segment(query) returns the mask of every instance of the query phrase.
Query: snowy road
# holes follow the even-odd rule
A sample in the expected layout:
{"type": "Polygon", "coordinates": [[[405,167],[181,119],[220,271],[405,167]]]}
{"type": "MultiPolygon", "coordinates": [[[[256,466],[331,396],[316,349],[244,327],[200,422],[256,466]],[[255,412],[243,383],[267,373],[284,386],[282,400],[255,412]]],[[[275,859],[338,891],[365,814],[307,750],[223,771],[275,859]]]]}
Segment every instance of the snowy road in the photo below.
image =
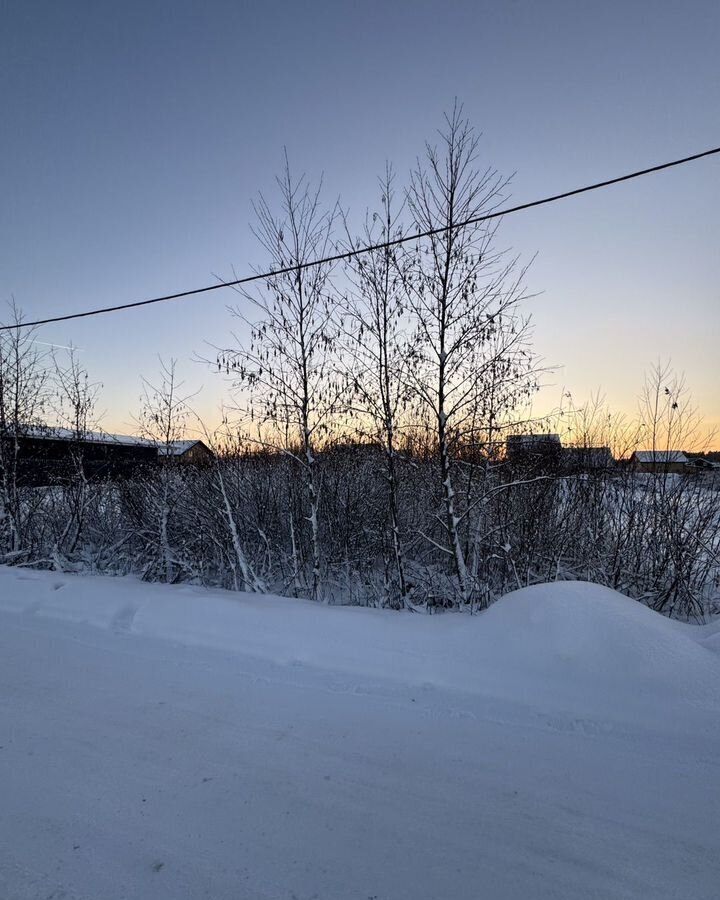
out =
{"type": "MultiPolygon", "coordinates": [[[[568,715],[492,695],[331,670],[303,662],[281,663],[242,651],[192,646],[131,631],[132,607],[121,607],[108,629],[39,613],[33,597],[52,588],[46,578],[24,582],[16,610],[0,612],[0,899],[5,900],[266,900],[457,900],[485,898],[665,898],[715,900],[720,894],[720,729],[717,722],[664,729],[662,709],[655,725],[633,726],[590,716],[568,715]]],[[[713,667],[718,657],[698,646],[713,667]]],[[[128,584],[129,601],[143,586],[128,584]]],[[[700,709],[687,721],[703,723],[700,709]]]]}

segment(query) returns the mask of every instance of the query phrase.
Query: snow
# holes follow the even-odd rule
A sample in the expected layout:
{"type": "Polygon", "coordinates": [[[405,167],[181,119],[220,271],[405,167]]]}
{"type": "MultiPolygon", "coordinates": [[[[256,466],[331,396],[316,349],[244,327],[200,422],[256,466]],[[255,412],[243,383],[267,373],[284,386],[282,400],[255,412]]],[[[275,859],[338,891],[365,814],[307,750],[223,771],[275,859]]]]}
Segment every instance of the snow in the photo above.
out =
{"type": "Polygon", "coordinates": [[[166,443],[161,443],[158,447],[158,451],[161,456],[181,456],[195,446],[202,443],[200,440],[177,440],[166,443]]]}
{"type": "Polygon", "coordinates": [[[78,441],[105,444],[150,447],[157,447],[160,455],[181,456],[193,447],[203,442],[197,439],[190,439],[174,440],[167,443],[163,441],[135,436],[110,433],[102,431],[85,431],[79,436],[77,431],[61,427],[49,426],[28,426],[23,429],[23,434],[38,439],[78,441]]]}
{"type": "Polygon", "coordinates": [[[670,450],[638,450],[633,453],[635,461],[641,463],[680,463],[684,464],[688,462],[688,458],[682,451],[670,450]]]}
{"type": "MultiPolygon", "coordinates": [[[[136,436],[109,433],[102,431],[83,431],[82,436],[82,441],[107,444],[116,444],[153,447],[157,446],[157,442],[136,436]]],[[[23,430],[23,434],[36,438],[74,441],[78,439],[78,433],[70,429],[52,426],[26,426],[23,430]]]]}
{"type": "Polygon", "coordinates": [[[512,593],[481,615],[413,615],[135,581],[0,568],[0,895],[1,899],[240,898],[423,900],[427,898],[717,898],[720,866],[720,627],[675,623],[610,590],[578,582],[544,585],[512,593]]]}

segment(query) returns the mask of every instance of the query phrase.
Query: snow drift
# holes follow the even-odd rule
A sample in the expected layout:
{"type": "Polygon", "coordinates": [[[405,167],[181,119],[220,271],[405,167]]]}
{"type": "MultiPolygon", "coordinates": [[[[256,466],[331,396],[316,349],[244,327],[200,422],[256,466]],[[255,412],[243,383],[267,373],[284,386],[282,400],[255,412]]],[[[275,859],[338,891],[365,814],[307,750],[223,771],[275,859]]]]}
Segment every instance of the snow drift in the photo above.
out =
{"type": "Polygon", "coordinates": [[[699,706],[720,710],[720,658],[713,650],[713,626],[693,626],[669,620],[609,588],[582,582],[561,582],[525,588],[509,594],[481,615],[411,615],[364,608],[320,606],[305,600],[233,593],[190,586],[149,585],[125,578],[69,576],[0,568],[0,609],[94,625],[106,629],[241,653],[284,665],[304,666],[429,688],[445,688],[504,699],[544,709],[591,712],[607,719],[634,721],[644,713],[656,719],[668,702],[687,711],[699,706]]]}
{"type": "Polygon", "coordinates": [[[579,583],[544,585],[510,594],[482,615],[411,615],[177,586],[148,585],[128,578],[82,577],[0,568],[0,897],[126,900],[237,900],[340,900],[478,900],[545,900],[716,899],[720,880],[720,715],[720,657],[715,653],[717,626],[681,626],[609,590],[579,583]]]}
{"type": "Polygon", "coordinates": [[[628,692],[650,700],[655,697],[672,698],[686,702],[717,701],[720,697],[720,659],[700,643],[705,637],[706,629],[671,620],[609,588],[582,582],[558,582],[521,589],[506,596],[482,616],[482,643],[488,654],[493,654],[498,667],[523,674],[529,685],[539,678],[588,697],[612,695],[613,699],[624,700],[628,692]]]}

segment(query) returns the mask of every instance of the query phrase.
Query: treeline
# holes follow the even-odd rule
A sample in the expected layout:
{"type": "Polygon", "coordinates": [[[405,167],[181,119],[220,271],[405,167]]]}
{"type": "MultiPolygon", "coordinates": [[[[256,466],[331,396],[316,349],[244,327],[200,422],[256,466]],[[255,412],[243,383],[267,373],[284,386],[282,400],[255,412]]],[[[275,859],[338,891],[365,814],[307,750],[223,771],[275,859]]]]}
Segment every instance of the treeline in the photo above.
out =
{"type": "MultiPolygon", "coordinates": [[[[389,166],[380,180],[378,204],[357,236],[338,206],[324,207],[320,190],[293,178],[288,164],[278,182],[278,207],[259,197],[255,230],[271,274],[253,290],[244,291],[237,310],[246,338],[219,349],[213,363],[234,385],[235,410],[207,440],[216,453],[212,466],[199,468],[165,462],[122,480],[90,481],[83,464],[82,437],[91,425],[96,393],[73,354],[64,362],[42,356],[27,331],[6,331],[0,338],[0,552],[5,562],[101,572],[134,572],[149,580],[192,581],[243,590],[291,593],[329,602],[373,604],[406,609],[483,608],[503,592],[538,581],[577,577],[611,585],[673,616],[701,617],[718,595],[718,496],[710,480],[602,469],[563,474],[539,464],[511,465],[504,455],[506,435],[550,426],[529,415],[542,368],[532,351],[529,319],[524,313],[526,266],[498,244],[499,219],[482,219],[502,202],[508,184],[495,170],[479,167],[477,137],[457,106],[445,121],[437,146],[429,146],[401,190],[389,166]],[[77,435],[73,475],[62,485],[30,489],[18,483],[16,436],[23,427],[52,418],[77,435]],[[320,257],[351,251],[362,244],[377,248],[335,264],[307,265],[320,257]],[[407,244],[392,243],[402,233],[431,233],[407,244]]],[[[658,369],[646,386],[646,406],[632,438],[636,446],[679,447],[692,436],[693,415],[680,382],[658,369]]],[[[185,434],[190,406],[168,365],[156,386],[147,384],[137,427],[141,434],[167,446],[185,434]]],[[[630,433],[599,408],[565,413],[576,446],[615,446],[630,433]]]]}

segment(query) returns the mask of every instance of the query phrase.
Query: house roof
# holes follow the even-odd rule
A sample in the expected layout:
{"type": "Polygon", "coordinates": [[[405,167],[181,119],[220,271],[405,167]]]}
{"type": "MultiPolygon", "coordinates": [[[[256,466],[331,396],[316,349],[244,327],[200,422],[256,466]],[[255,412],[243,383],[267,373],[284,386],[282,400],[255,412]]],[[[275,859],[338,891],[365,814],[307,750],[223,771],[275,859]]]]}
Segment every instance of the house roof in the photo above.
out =
{"type": "Polygon", "coordinates": [[[206,446],[199,438],[194,440],[179,440],[171,442],[168,444],[163,443],[158,445],[158,453],[162,456],[181,456],[196,445],[206,446]]]}
{"type": "Polygon", "coordinates": [[[686,464],[688,460],[686,456],[682,451],[674,450],[638,450],[633,453],[632,457],[636,462],[645,463],[667,464],[672,463],[686,464]]]}
{"type": "Polygon", "coordinates": [[[688,464],[694,466],[702,468],[711,469],[720,469],[720,462],[711,461],[701,457],[696,457],[688,460],[688,464]]]}
{"type": "Polygon", "coordinates": [[[22,429],[22,435],[36,439],[78,441],[107,444],[117,444],[152,447],[156,446],[156,442],[136,436],[115,434],[98,431],[86,431],[80,436],[73,430],[60,427],[40,426],[29,426],[22,429]]]}
{"type": "Polygon", "coordinates": [[[84,432],[80,438],[74,430],[59,427],[37,426],[27,426],[22,432],[25,436],[37,439],[77,441],[106,444],[157,448],[159,456],[181,456],[197,444],[205,446],[201,440],[182,440],[172,441],[169,445],[164,442],[136,436],[107,433],[100,431],[92,431],[84,432]]]}

